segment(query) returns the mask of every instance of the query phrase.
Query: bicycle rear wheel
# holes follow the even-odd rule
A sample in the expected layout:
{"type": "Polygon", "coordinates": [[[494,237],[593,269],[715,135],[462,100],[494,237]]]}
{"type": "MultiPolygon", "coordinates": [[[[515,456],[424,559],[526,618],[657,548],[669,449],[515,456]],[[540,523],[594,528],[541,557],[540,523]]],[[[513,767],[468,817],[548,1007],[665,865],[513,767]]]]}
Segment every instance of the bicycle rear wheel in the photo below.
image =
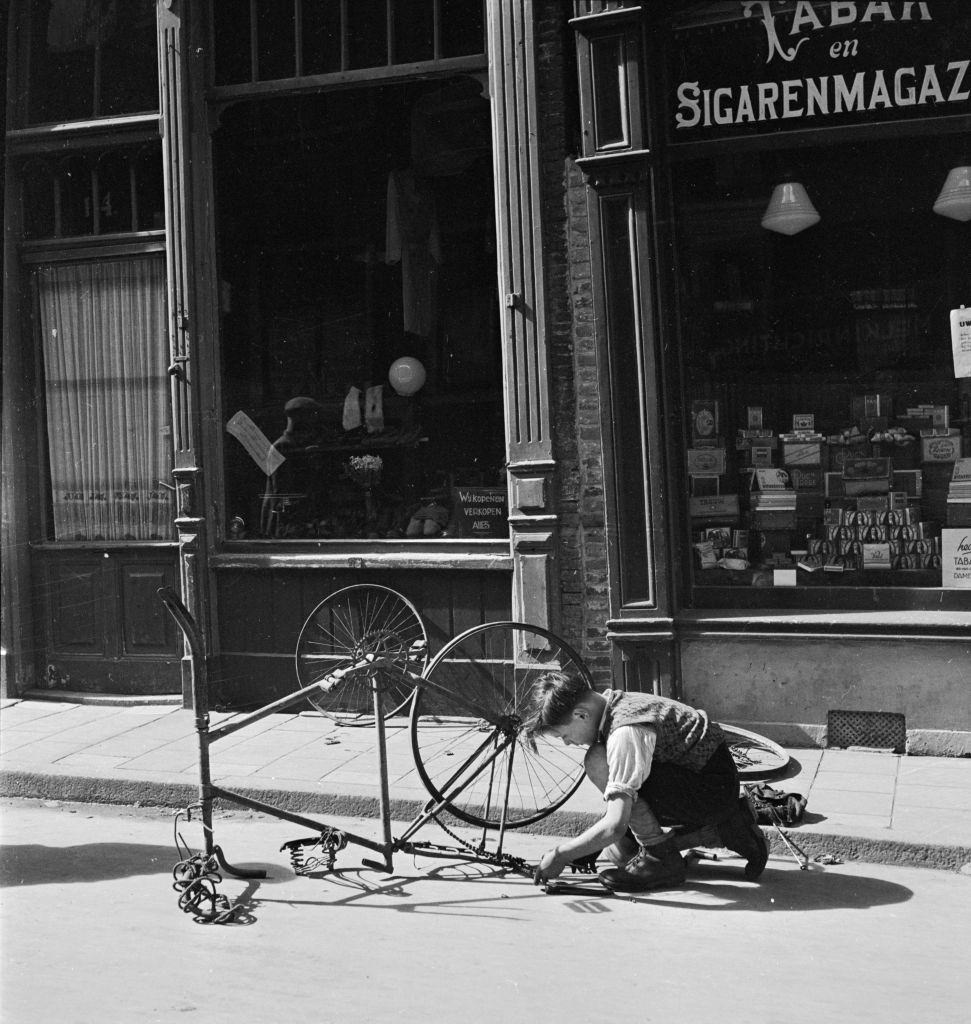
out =
{"type": "Polygon", "coordinates": [[[592,678],[577,654],[562,640],[544,628],[511,622],[493,622],[473,627],[446,644],[429,665],[415,694],[411,718],[412,747],[418,775],[435,801],[443,801],[457,819],[484,828],[519,827],[538,821],[563,804],[576,790],[583,777],[583,752],[539,735],[535,750],[523,740],[522,731],[534,681],[547,671],[556,670],[579,676],[591,687],[592,678]]]}
{"type": "MultiPolygon", "coordinates": [[[[396,591],[383,586],[367,584],[347,587],[333,593],[318,604],[306,619],[298,638],[295,657],[297,678],[301,688],[320,681],[336,670],[356,664],[369,655],[381,656],[392,663],[377,672],[384,718],[400,713],[411,697],[415,684],[402,670],[419,676],[428,664],[428,640],[424,624],[413,604],[396,591]]],[[[354,673],[329,689],[322,689],[307,698],[314,708],[343,725],[371,725],[374,721],[371,673],[354,673]]]]}
{"type": "Polygon", "coordinates": [[[725,735],[732,757],[736,764],[740,777],[747,779],[766,778],[786,768],[791,758],[784,749],[768,738],[737,726],[719,723],[725,735]]]}

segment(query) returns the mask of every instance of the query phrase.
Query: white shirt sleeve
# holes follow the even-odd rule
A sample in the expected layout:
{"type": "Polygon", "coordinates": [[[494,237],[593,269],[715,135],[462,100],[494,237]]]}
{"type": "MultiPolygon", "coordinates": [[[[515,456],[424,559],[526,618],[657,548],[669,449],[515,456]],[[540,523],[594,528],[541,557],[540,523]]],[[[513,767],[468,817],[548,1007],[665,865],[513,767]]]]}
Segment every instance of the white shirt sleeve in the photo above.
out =
{"type": "Polygon", "coordinates": [[[606,740],[606,757],[608,765],[608,781],[604,791],[605,800],[616,794],[625,794],[636,800],[640,788],[650,773],[657,738],[655,730],[651,726],[629,725],[614,729],[606,740]]]}

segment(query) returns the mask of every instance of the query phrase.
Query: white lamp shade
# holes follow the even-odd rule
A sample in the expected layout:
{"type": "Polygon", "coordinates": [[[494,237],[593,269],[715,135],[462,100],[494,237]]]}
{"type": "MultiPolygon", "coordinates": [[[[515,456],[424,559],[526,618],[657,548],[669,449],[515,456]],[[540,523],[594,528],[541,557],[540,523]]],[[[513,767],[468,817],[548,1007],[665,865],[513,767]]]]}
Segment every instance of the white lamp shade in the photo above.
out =
{"type": "Polygon", "coordinates": [[[805,188],[800,182],[788,181],[776,186],[761,222],[762,228],[791,236],[814,225],[820,221],[820,216],[809,197],[805,188]]]}
{"type": "Polygon", "coordinates": [[[389,370],[389,381],[396,394],[403,396],[411,396],[421,389],[426,379],[426,370],[420,361],[413,357],[403,357],[394,361],[389,370]]]}
{"type": "Polygon", "coordinates": [[[971,220],[971,166],[958,166],[951,169],[939,195],[933,206],[933,212],[963,222],[971,220]]]}

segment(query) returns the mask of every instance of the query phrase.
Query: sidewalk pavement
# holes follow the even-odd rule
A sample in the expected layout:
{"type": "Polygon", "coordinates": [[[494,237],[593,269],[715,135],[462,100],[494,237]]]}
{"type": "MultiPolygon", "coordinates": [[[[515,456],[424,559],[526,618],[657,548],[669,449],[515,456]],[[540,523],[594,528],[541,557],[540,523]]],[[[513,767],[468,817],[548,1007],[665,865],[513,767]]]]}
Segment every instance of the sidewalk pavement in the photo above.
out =
{"type": "MultiPolygon", "coordinates": [[[[971,874],[971,759],[896,755],[875,750],[789,749],[792,760],[783,774],[765,780],[775,788],[807,797],[805,821],[786,832],[807,856],[931,867],[971,874]]],[[[37,700],[8,700],[0,704],[0,796],[183,808],[199,799],[198,745],[193,713],[173,704],[111,706],[37,700]]],[[[211,779],[222,788],[301,814],[316,816],[377,817],[378,808],[375,730],[371,728],[345,728],[312,714],[272,714],[211,745],[211,779]]],[[[392,815],[398,822],[411,820],[428,799],[413,764],[407,719],[392,719],[386,727],[392,815]]],[[[601,816],[602,800],[593,786],[586,781],[563,807],[528,830],[558,837],[575,834],[601,816]]],[[[767,829],[774,855],[790,856],[776,828],[767,829]]],[[[213,712],[212,726],[236,716],[213,712]]]]}

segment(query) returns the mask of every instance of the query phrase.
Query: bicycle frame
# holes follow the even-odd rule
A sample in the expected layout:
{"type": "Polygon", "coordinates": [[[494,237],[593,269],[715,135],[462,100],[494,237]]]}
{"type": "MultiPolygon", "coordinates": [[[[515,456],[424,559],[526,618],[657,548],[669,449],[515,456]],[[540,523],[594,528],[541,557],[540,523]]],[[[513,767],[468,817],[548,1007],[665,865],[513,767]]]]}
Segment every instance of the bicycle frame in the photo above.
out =
{"type": "MultiPolygon", "coordinates": [[[[380,842],[215,785],[211,776],[210,745],[272,714],[295,706],[320,689],[319,681],[218,726],[210,726],[208,695],[208,657],[195,620],[172,588],[159,588],[158,595],[184,635],[191,659],[191,691],[197,738],[200,779],[198,804],[204,836],[206,858],[213,858],[226,873],[244,879],[266,878],[265,871],[243,869],[229,863],[214,839],[212,812],[214,799],[221,799],[316,831],[316,837],[288,842],[280,849],[288,849],[296,871],[302,874],[302,847],[320,845],[326,850],[328,867],[333,868],[335,854],[351,842],[381,856],[381,861],[364,859],[363,864],[391,873],[395,852],[453,859],[459,855],[530,874],[524,862],[502,852],[505,832],[505,817],[512,775],[512,754],[508,760],[503,810],[494,851],[487,851],[485,828],[478,846],[463,844],[463,848],[412,842],[412,836],[446,809],[449,802],[457,796],[484,771],[493,770],[496,761],[514,741],[514,736],[494,731],[458,766],[444,786],[441,800],[430,799],[398,838],[392,833],[386,739],[381,690],[377,671],[363,664],[361,670],[370,671],[376,733],[380,842]],[[484,753],[473,775],[459,783],[462,773],[484,753]],[[484,754],[491,743],[494,750],[484,754]]],[[[416,686],[431,689],[449,698],[454,694],[432,681],[409,672],[416,686]]],[[[467,701],[468,709],[488,721],[489,713],[473,701],[467,701]]],[[[190,807],[186,820],[192,820],[190,807]]]]}

